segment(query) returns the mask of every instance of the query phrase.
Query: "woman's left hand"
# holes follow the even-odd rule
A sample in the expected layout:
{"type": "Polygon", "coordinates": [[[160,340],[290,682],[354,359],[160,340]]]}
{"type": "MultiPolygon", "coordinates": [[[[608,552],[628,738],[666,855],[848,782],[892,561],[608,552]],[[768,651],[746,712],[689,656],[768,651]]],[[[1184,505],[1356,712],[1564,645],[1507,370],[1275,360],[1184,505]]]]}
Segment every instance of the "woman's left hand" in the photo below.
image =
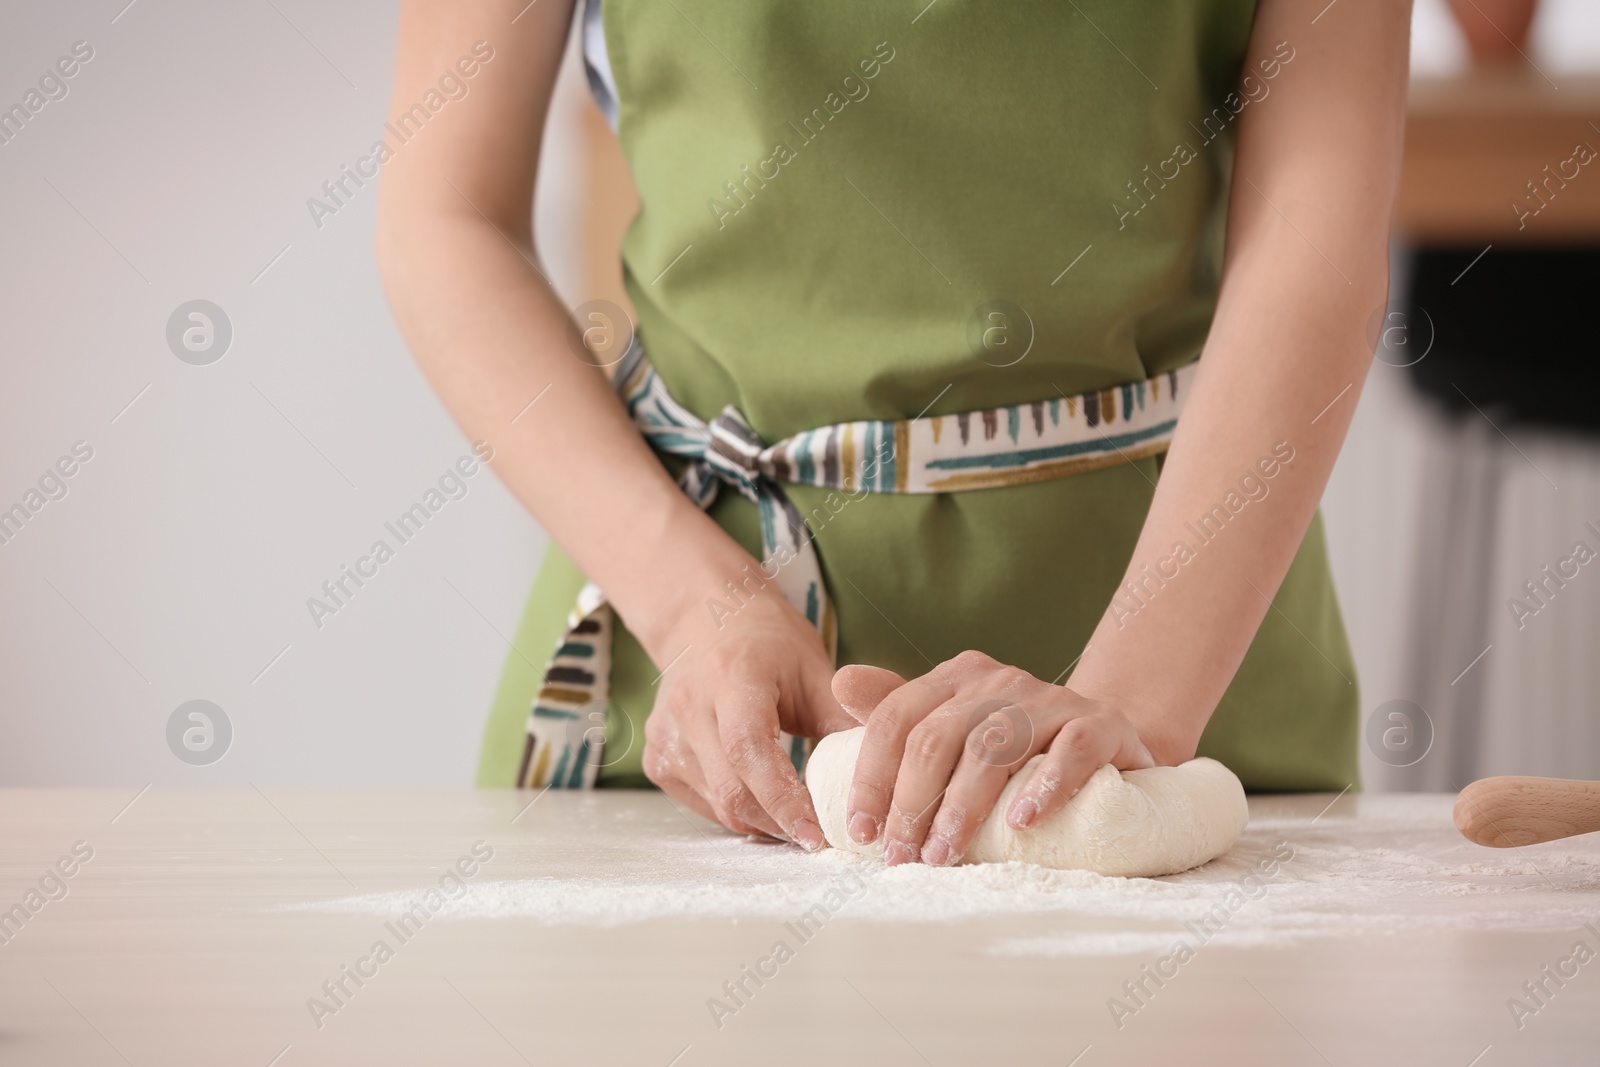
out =
{"type": "Polygon", "coordinates": [[[893,672],[870,666],[846,666],[836,673],[832,687],[839,702],[867,726],[849,798],[848,833],[863,845],[885,835],[884,855],[889,866],[916,860],[941,866],[958,862],[1011,777],[1035,754],[1049,753],[1014,797],[1005,816],[1012,828],[1025,831],[1062,806],[1105,763],[1124,771],[1156,765],[1133,722],[1117,708],[1039,679],[977,651],[967,651],[909,683],[893,672]]]}

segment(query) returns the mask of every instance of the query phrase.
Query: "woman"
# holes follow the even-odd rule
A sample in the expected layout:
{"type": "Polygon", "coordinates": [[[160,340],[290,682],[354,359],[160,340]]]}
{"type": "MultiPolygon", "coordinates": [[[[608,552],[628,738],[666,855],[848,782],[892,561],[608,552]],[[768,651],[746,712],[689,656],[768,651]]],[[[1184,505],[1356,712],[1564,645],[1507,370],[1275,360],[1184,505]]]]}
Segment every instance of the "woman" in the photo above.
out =
{"type": "Polygon", "coordinates": [[[485,741],[482,785],[656,784],[682,804],[734,830],[824,844],[784,734],[805,739],[868,723],[850,804],[852,837],[883,841],[889,862],[955,863],[1010,776],[1034,753],[1050,754],[1005,815],[1024,829],[1060,806],[1103,763],[1126,769],[1213,755],[1255,789],[1341,789],[1355,784],[1358,697],[1315,508],[1355,408],[1387,290],[1386,244],[1401,147],[1410,6],[1373,0],[982,5],[956,0],[902,6],[613,0],[585,7],[591,78],[613,113],[643,204],[622,250],[639,339],[615,385],[568,349],[569,316],[532,263],[531,203],[542,125],[573,11],[572,0],[414,0],[402,14],[395,112],[406,110],[476,41],[493,49],[470,91],[385,167],[377,250],[396,315],[426,373],[465,432],[492,444],[497,472],[553,536],[485,741]],[[561,646],[544,681],[525,664],[561,646]],[[605,739],[582,716],[605,699],[605,739]]]}

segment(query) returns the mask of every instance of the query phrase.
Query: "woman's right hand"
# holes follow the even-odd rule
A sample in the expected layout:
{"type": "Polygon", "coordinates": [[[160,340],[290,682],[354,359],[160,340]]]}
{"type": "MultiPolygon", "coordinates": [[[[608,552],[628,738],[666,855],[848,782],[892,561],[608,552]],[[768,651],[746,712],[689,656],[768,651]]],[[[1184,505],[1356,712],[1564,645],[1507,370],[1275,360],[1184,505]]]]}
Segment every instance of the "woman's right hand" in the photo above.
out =
{"type": "Polygon", "coordinates": [[[774,582],[768,580],[733,614],[714,619],[704,600],[686,608],[653,654],[657,663],[668,662],[645,732],[644,769],[648,777],[677,801],[739,833],[762,833],[791,840],[811,851],[826,844],[808,792],[778,739],[780,729],[792,735],[814,738],[859,725],[836,701],[830,689],[835,668],[816,628],[786,601],[774,582]]]}

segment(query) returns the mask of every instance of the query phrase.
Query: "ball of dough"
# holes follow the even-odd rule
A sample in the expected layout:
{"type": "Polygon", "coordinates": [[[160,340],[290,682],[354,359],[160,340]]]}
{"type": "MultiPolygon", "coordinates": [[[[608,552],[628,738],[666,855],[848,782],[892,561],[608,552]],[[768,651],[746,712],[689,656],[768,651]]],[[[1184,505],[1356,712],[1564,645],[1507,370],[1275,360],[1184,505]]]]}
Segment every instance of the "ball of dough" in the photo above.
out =
{"type": "MultiPolygon", "coordinates": [[[[1181,765],[1120,772],[1109,765],[1101,767],[1066,805],[1027,831],[1012,830],[1003,817],[1013,797],[1045,756],[1034,756],[1008,783],[960,862],[967,863],[1021,861],[1058,869],[1083,869],[1110,876],[1149,877],[1178,873],[1207,862],[1232,848],[1248,821],[1248,808],[1242,784],[1226,767],[1212,759],[1198,758],[1181,765]]],[[[859,846],[849,838],[846,827],[848,795],[866,728],[857,728],[823,737],[816,745],[806,765],[806,783],[830,846],[855,853],[881,855],[881,841],[859,846]]]]}

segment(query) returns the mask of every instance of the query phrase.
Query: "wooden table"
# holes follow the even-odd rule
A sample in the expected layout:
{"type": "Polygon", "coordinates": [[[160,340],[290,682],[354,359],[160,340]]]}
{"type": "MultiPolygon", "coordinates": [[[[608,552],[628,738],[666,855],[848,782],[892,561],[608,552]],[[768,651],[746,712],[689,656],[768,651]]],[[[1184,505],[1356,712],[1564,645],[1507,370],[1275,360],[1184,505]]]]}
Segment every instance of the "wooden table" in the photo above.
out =
{"type": "MultiPolygon", "coordinates": [[[[777,917],[656,917],[620,924],[452,917],[448,906],[401,941],[382,908],[330,910],[331,902],[361,894],[427,890],[483,841],[494,856],[462,879],[474,889],[515,879],[553,878],[579,913],[587,891],[674,877],[687,855],[709,861],[706,894],[762,871],[828,860],[722,834],[653,793],[519,794],[496,792],[145,791],[0,791],[0,907],[11,907],[80,842],[94,854],[63,881],[67,896],[47,902],[0,947],[0,1064],[224,1065],[618,1063],[658,1067],[745,1063],[1004,1064],[1474,1064],[1594,1061],[1600,1003],[1600,961],[1585,966],[1519,1031],[1506,1002],[1587,934],[1576,921],[1550,921],[1550,907],[1600,920],[1600,842],[1576,841],[1511,852],[1469,849],[1447,824],[1448,798],[1254,797],[1247,852],[1278,836],[1298,849],[1296,884],[1308,888],[1358,857],[1338,844],[1405,830],[1408,848],[1458,865],[1460,889],[1407,903],[1416,920],[1374,929],[1371,893],[1347,904],[1349,922],[1302,941],[1207,945],[1119,1030],[1107,1002],[1157,954],[1003,955],[994,946],[1067,929],[1092,938],[1147,929],[1150,923],[1060,910],[924,923],[840,912],[719,1028],[706,1003],[788,929],[777,917]],[[307,1002],[348,965],[374,972],[317,1026],[307,1002]],[[357,964],[377,939],[391,943],[393,958],[357,964]],[[1461,907],[1497,918],[1459,922],[1461,907]]],[[[1408,853],[1369,847],[1373,862],[1404,871],[1408,853]]],[[[1272,905],[1276,923],[1293,914],[1292,895],[1272,905]]],[[[1241,911],[1233,932],[1248,935],[1259,924],[1241,911]]]]}
{"type": "Polygon", "coordinates": [[[1572,160],[1574,147],[1583,144],[1600,153],[1600,75],[1561,75],[1553,82],[1531,67],[1513,66],[1502,68],[1477,68],[1452,76],[1418,76],[1411,83],[1402,178],[1397,205],[1397,229],[1415,241],[1451,244],[1555,244],[1600,242],[1600,157],[1584,165],[1572,160]],[[1521,203],[1532,214],[1520,215],[1512,203],[1521,203]],[[1538,194],[1529,191],[1529,181],[1539,188],[1538,194]]]}

